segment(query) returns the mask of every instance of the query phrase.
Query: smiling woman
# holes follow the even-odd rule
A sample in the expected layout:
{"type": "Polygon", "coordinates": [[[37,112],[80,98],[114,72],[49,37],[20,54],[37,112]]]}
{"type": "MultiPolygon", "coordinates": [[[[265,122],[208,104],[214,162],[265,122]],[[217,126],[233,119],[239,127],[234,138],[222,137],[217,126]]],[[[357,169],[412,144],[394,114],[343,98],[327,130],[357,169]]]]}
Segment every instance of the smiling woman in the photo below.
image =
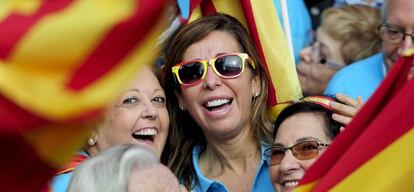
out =
{"type": "Polygon", "coordinates": [[[340,129],[343,125],[332,118],[332,115],[336,112],[330,105],[333,100],[326,97],[318,97],[308,97],[297,103],[291,105],[283,110],[276,120],[274,127],[274,134],[275,138],[272,147],[265,151],[265,155],[270,166],[270,175],[275,189],[281,189],[281,191],[289,191],[294,187],[298,185],[299,181],[304,175],[306,171],[317,159],[325,150],[340,131],[340,129]]]}
{"type": "Polygon", "coordinates": [[[146,148],[155,154],[158,159],[161,155],[168,135],[169,118],[166,106],[166,98],[163,90],[155,74],[155,70],[148,67],[143,67],[129,86],[125,89],[117,100],[109,106],[107,111],[101,124],[91,133],[84,151],[74,158],[74,162],[71,162],[69,166],[57,175],[52,182],[53,191],[57,192],[64,191],[67,189],[74,167],[82,161],[92,156],[95,156],[104,150],[116,145],[127,144],[136,144],[146,148]]]}
{"type": "Polygon", "coordinates": [[[172,124],[170,137],[170,141],[166,146],[166,150],[171,152],[162,159],[186,186],[188,190],[201,191],[273,191],[268,174],[268,165],[263,160],[262,151],[270,144],[271,136],[270,127],[271,123],[266,114],[267,84],[266,75],[258,57],[257,52],[249,37],[248,33],[236,19],[228,15],[218,14],[201,18],[177,30],[167,43],[170,48],[163,71],[164,82],[172,124]]]}

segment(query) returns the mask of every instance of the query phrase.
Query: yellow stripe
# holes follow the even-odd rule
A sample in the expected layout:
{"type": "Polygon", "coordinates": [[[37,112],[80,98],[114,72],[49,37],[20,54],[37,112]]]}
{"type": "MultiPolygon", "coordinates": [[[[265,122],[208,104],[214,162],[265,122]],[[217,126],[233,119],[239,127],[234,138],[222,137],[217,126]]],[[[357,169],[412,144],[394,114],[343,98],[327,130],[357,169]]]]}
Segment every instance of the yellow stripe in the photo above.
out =
{"type": "Polygon", "coordinates": [[[331,191],[370,191],[374,192],[383,191],[414,191],[414,186],[411,181],[414,177],[414,129],[412,129],[401,137],[363,165],[335,186],[331,191]]]}
{"type": "Polygon", "coordinates": [[[74,152],[82,148],[85,144],[89,135],[89,132],[92,127],[96,127],[97,121],[93,122],[89,122],[88,124],[64,125],[62,124],[58,126],[54,125],[39,127],[22,132],[22,136],[26,141],[43,161],[44,162],[55,168],[60,168],[60,166],[66,162],[69,158],[73,156],[74,152]]]}
{"type": "Polygon", "coordinates": [[[120,2],[116,0],[101,4],[94,1],[79,1],[63,13],[46,18],[25,38],[13,55],[12,62],[0,64],[0,89],[4,95],[12,99],[19,105],[37,114],[56,120],[66,119],[92,108],[101,107],[118,95],[120,87],[123,87],[141,65],[152,63],[157,52],[154,48],[157,36],[162,31],[163,21],[161,17],[156,28],[149,32],[149,36],[123,61],[122,65],[112,71],[100,80],[80,93],[69,92],[65,87],[66,80],[70,77],[71,70],[89,54],[105,34],[109,28],[132,13],[133,0],[120,2]],[[44,60],[30,61],[30,54],[39,54],[37,58],[47,58],[44,60]],[[80,32],[70,34],[65,30],[75,30],[80,32]],[[48,47],[41,44],[48,40],[48,47]],[[82,38],[78,38],[82,33],[86,33],[82,38]]]}
{"type": "Polygon", "coordinates": [[[237,1],[231,0],[232,1],[226,0],[213,0],[214,7],[215,7],[217,12],[224,13],[225,13],[234,17],[238,19],[239,23],[240,21],[247,29],[247,23],[245,19],[245,18],[241,4],[237,1]]]}
{"type": "Polygon", "coordinates": [[[8,16],[12,13],[17,13],[25,15],[29,15],[33,13],[38,9],[42,2],[41,0],[23,0],[25,1],[17,0],[1,0],[0,3],[0,22],[2,21],[8,16]]]}
{"type": "MultiPolygon", "coordinates": [[[[278,20],[278,16],[276,10],[272,1],[255,1],[252,5],[253,12],[260,39],[266,60],[273,83],[276,90],[276,95],[278,102],[288,102],[294,100],[298,100],[302,97],[302,93],[293,59],[290,54],[286,40],[278,20]]],[[[274,119],[283,107],[276,107],[271,110],[271,115],[274,119]]]]}
{"type": "Polygon", "coordinates": [[[189,23],[194,21],[194,20],[198,19],[202,17],[201,9],[200,6],[197,6],[192,12],[188,20],[189,23]]]}

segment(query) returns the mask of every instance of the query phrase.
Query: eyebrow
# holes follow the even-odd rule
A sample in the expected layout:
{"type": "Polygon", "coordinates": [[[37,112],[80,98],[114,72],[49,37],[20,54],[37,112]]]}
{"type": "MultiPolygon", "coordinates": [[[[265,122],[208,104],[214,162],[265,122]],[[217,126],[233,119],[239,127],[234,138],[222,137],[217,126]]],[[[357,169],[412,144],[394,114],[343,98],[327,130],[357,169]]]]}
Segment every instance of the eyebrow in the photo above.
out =
{"type": "MultiPolygon", "coordinates": [[[[314,137],[302,137],[298,139],[295,142],[295,144],[302,142],[308,141],[312,141],[315,140],[319,142],[323,142],[321,140],[314,137]]],[[[275,143],[271,146],[274,147],[284,147],[286,146],[278,142],[276,143],[275,143]]]]}
{"type": "MultiPolygon", "coordinates": [[[[157,88],[159,89],[155,89],[154,88],[153,93],[161,92],[159,91],[163,92],[165,91],[161,88],[157,88]]],[[[125,90],[128,92],[129,91],[134,91],[140,93],[140,91],[139,90],[134,88],[134,89],[125,90]]]]}

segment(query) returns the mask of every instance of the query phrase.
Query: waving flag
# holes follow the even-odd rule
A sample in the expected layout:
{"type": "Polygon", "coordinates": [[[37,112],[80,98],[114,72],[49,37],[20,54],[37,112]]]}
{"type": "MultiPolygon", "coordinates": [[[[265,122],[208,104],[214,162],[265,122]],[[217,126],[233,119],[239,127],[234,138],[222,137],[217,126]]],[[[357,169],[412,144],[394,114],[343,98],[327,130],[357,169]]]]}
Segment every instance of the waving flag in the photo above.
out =
{"type": "Polygon", "coordinates": [[[397,62],[373,96],[364,106],[342,134],[339,135],[328,149],[308,171],[302,180],[299,187],[294,191],[408,191],[413,191],[414,187],[411,182],[414,177],[414,156],[411,151],[414,151],[414,114],[413,110],[414,102],[414,80],[407,81],[407,75],[414,62],[414,57],[411,52],[411,56],[404,57],[397,62]]]}
{"type": "Polygon", "coordinates": [[[4,191],[37,191],[47,186],[47,181],[54,175],[57,168],[66,160],[83,144],[90,128],[98,121],[107,104],[114,99],[142,65],[152,63],[156,53],[155,42],[163,27],[164,0],[77,0],[56,0],[52,1],[30,0],[24,1],[0,1],[0,143],[2,155],[0,162],[0,188],[4,191]]]}
{"type": "Polygon", "coordinates": [[[272,0],[260,0],[255,1],[251,0],[190,0],[190,13],[189,22],[190,22],[204,15],[210,15],[218,12],[230,15],[236,18],[248,29],[253,40],[256,45],[269,78],[268,95],[268,104],[271,108],[270,114],[274,119],[279,112],[290,103],[302,97],[302,94],[295,67],[294,61],[289,51],[287,42],[279,22],[278,16],[272,0]]]}

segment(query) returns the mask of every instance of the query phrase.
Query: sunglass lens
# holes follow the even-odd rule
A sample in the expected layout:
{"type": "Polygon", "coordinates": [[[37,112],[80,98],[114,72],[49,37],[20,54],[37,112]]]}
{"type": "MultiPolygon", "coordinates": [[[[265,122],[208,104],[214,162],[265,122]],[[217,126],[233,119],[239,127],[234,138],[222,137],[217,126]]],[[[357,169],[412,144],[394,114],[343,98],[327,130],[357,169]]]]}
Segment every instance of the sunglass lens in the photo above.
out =
{"type": "Polygon", "coordinates": [[[228,77],[233,77],[239,75],[242,71],[242,64],[243,64],[242,60],[239,56],[235,55],[228,55],[217,59],[215,63],[215,67],[218,72],[223,76],[228,77]]]}
{"type": "Polygon", "coordinates": [[[203,75],[205,69],[203,64],[199,62],[195,62],[193,63],[189,63],[181,66],[181,67],[178,72],[180,78],[182,82],[186,84],[190,84],[197,81],[201,79],[203,75]]]}
{"type": "Polygon", "coordinates": [[[300,160],[306,160],[314,158],[318,156],[319,155],[318,144],[316,141],[308,141],[310,142],[306,142],[300,143],[293,147],[293,149],[292,149],[296,158],[300,160]]]}
{"type": "Polygon", "coordinates": [[[280,163],[282,160],[285,154],[285,151],[283,149],[273,148],[271,152],[271,163],[269,164],[274,165],[280,164],[280,163]]]}

